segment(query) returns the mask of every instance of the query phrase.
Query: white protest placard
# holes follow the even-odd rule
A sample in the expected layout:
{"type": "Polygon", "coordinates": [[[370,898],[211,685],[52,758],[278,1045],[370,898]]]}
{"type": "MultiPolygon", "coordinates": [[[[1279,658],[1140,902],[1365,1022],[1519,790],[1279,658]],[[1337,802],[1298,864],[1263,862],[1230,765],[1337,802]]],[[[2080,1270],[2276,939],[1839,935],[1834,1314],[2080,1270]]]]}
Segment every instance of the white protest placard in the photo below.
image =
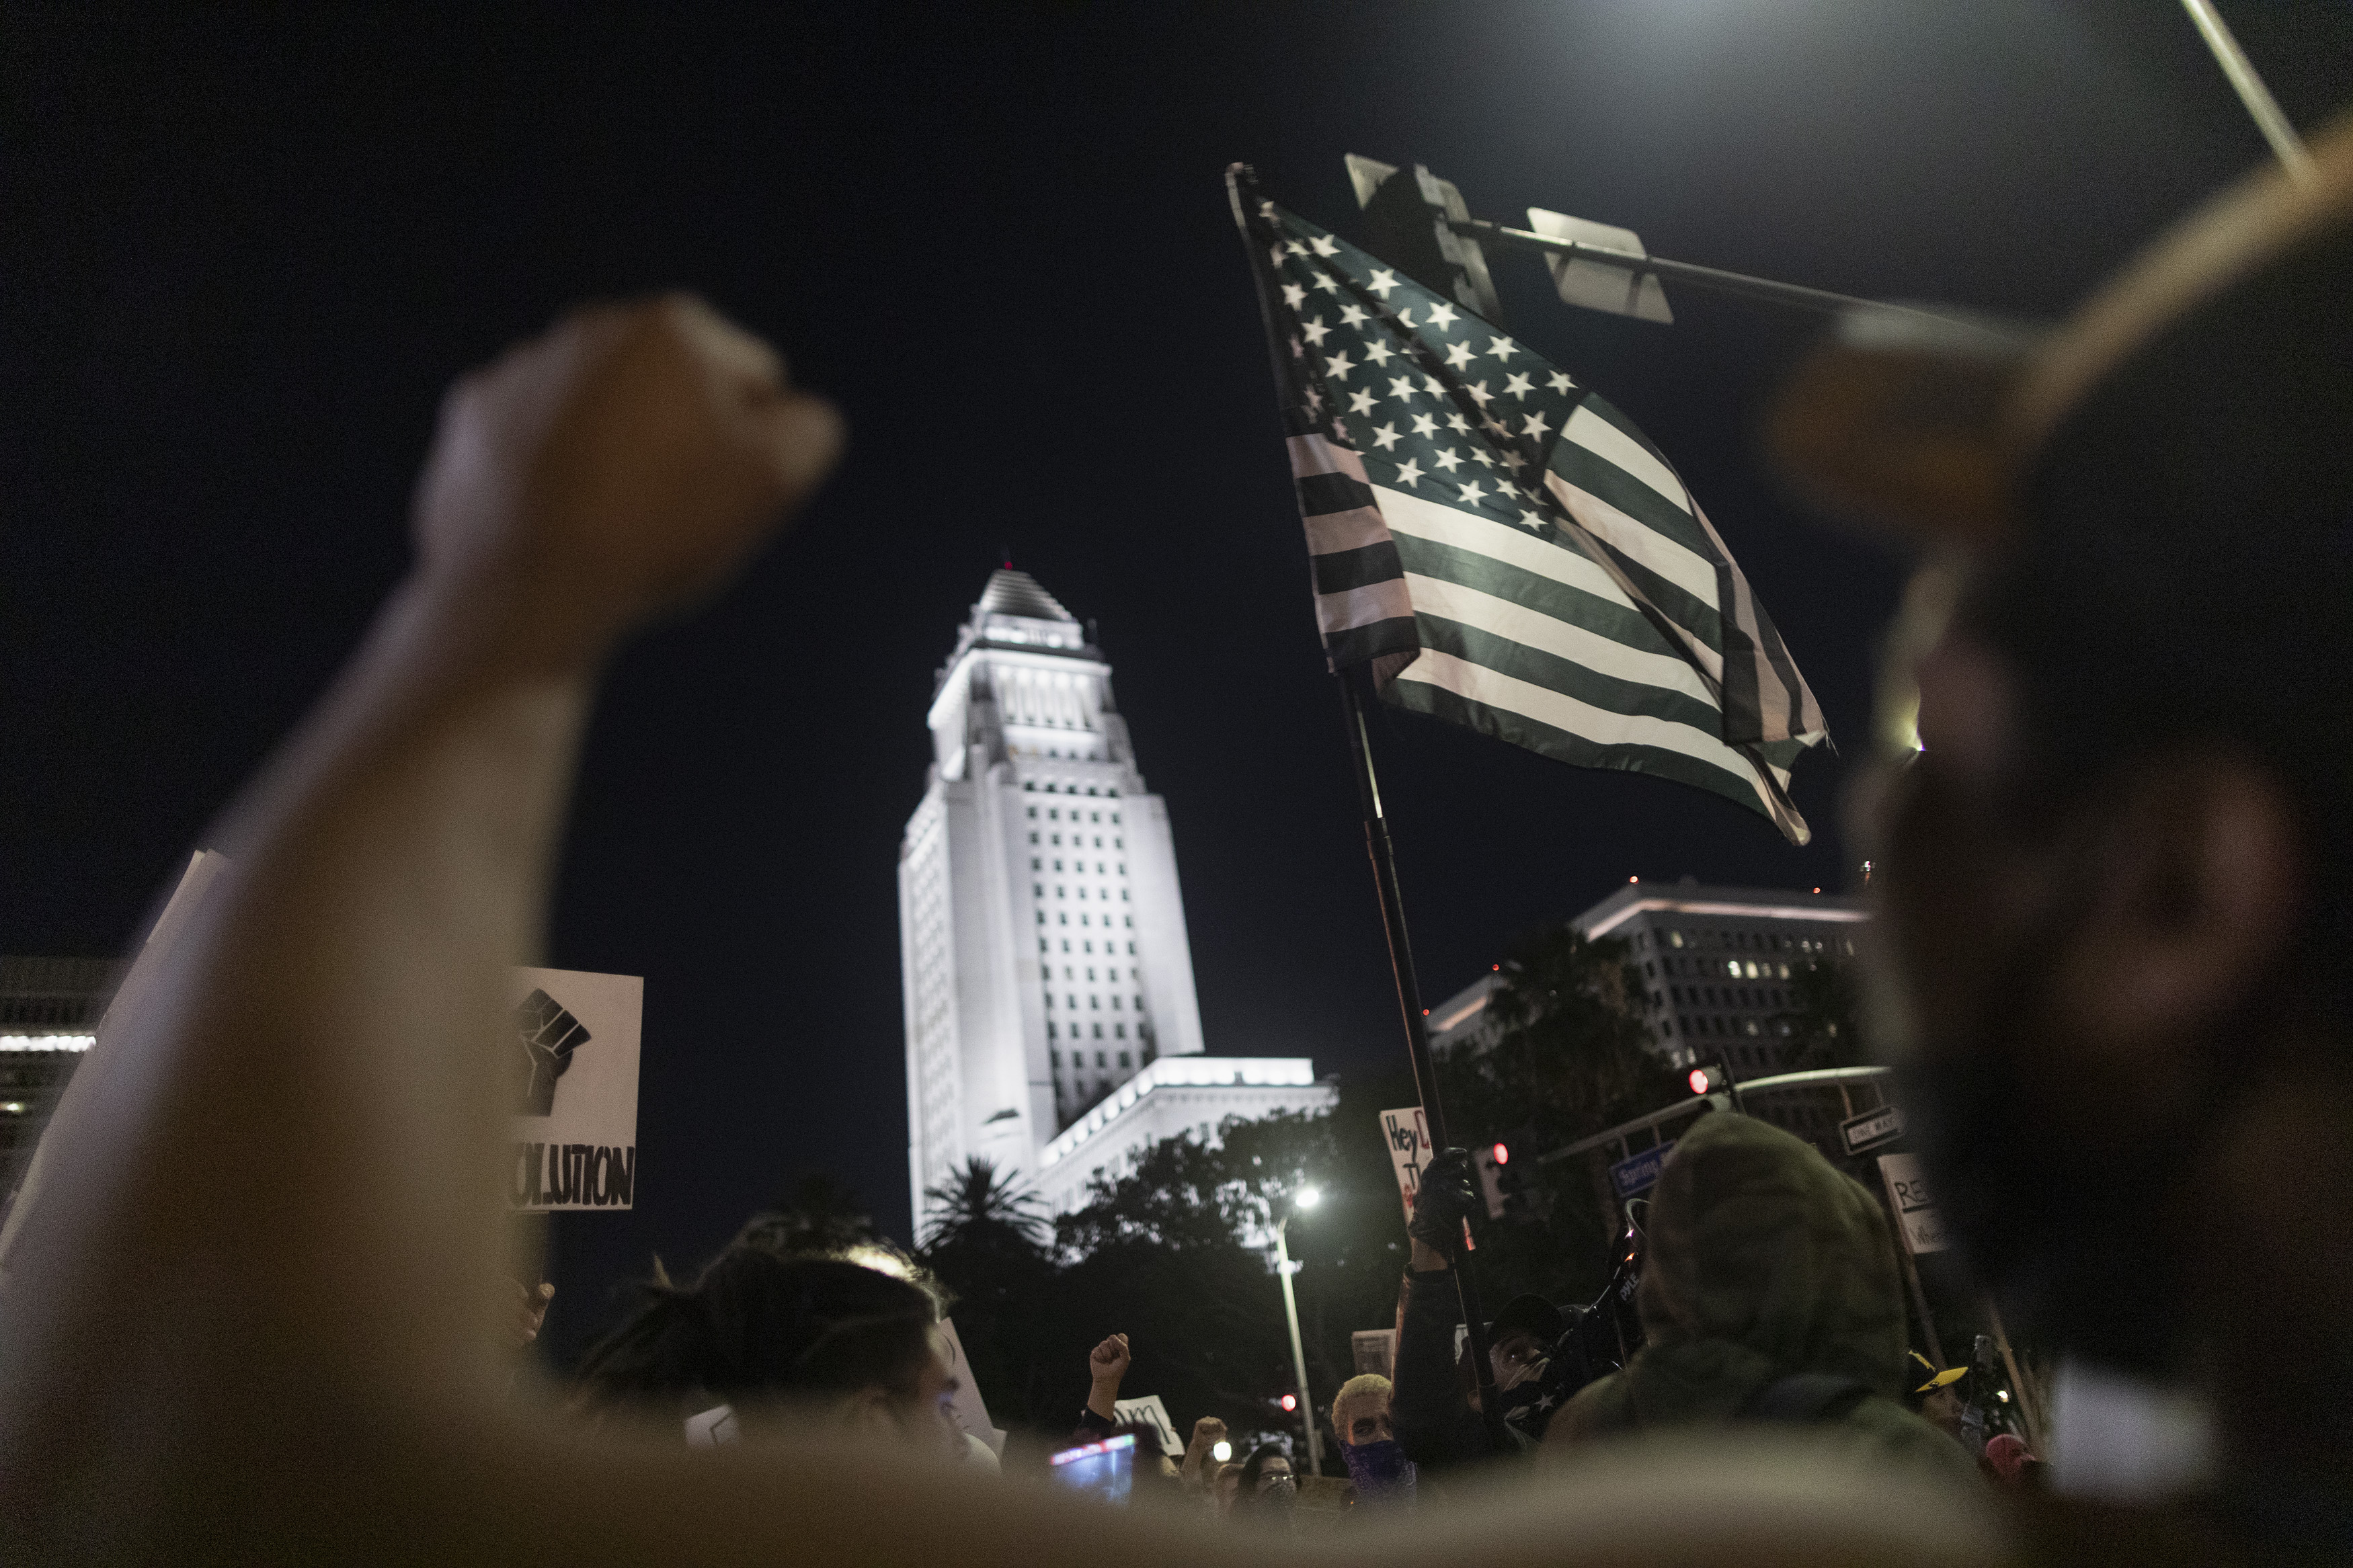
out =
{"type": "Polygon", "coordinates": [[[1945,1250],[1951,1245],[1949,1234],[1939,1214],[1916,1154],[1894,1153],[1879,1156],[1878,1164],[1907,1248],[1915,1256],[1945,1250]]]}
{"type": "Polygon", "coordinates": [[[1161,1395],[1150,1394],[1114,1401],[1114,1418],[1117,1425],[1146,1425],[1154,1429],[1163,1453],[1172,1458],[1182,1458],[1184,1447],[1161,1395]]]}
{"type": "Polygon", "coordinates": [[[509,991],[513,1029],[509,1085],[512,1096],[514,1152],[510,1198],[514,1209],[538,1211],[633,1207],[637,1172],[637,1104],[644,981],[643,977],[520,967],[512,972],[509,991]]]}
{"type": "Polygon", "coordinates": [[[952,1320],[943,1318],[939,1324],[950,1347],[953,1373],[958,1383],[952,1403],[952,1409],[961,1428],[968,1435],[987,1443],[991,1449],[1001,1456],[1008,1433],[993,1426],[969,1363],[952,1320]]]}
{"type": "Polygon", "coordinates": [[[1433,1156],[1425,1114],[1420,1105],[1379,1112],[1382,1131],[1397,1177],[1405,1217],[1410,1222],[1420,1173],[1433,1156]]]}

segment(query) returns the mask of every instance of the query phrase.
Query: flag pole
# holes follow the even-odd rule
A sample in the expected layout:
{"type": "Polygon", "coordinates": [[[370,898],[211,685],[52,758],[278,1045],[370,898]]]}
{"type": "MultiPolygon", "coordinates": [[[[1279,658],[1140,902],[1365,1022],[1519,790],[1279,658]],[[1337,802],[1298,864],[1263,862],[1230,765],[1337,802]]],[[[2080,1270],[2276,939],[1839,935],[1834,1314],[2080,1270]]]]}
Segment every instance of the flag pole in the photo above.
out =
{"type": "MultiPolygon", "coordinates": [[[[1355,778],[1417,1093],[1434,1151],[1451,1147],[1425,1021],[1390,839],[1364,718],[1364,694],[1371,685],[1369,668],[1360,665],[1336,671],[1355,778]]],[[[1471,1352],[1484,1426],[1492,1447],[1500,1454],[1511,1448],[1490,1359],[1486,1325],[1472,1255],[1466,1247],[1455,1256],[1453,1268],[1471,1352]]]]}

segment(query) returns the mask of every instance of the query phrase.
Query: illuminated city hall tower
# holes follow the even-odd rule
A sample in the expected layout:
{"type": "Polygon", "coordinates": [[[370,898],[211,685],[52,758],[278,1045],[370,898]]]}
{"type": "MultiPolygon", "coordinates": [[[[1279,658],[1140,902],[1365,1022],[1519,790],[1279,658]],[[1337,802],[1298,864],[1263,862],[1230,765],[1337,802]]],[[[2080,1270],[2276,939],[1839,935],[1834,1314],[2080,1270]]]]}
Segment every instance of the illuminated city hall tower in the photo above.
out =
{"type": "Polygon", "coordinates": [[[1187,936],[1166,805],[1146,791],[1112,693],[1110,667],[1074,617],[1026,573],[994,572],[938,676],[928,716],[934,748],[924,794],[905,828],[898,868],[913,1198],[919,1231],[927,1207],[923,1195],[976,1155],[1027,1181],[1036,1179],[1048,1144],[1113,1096],[1156,1058],[1199,1057],[1203,1047],[1187,936]]]}

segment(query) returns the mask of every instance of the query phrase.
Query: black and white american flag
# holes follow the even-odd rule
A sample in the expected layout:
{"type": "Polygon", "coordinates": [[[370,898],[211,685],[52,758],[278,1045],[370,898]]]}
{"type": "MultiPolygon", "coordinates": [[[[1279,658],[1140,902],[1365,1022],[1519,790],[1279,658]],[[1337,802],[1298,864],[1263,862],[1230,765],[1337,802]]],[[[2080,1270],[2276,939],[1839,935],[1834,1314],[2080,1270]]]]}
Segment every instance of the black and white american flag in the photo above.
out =
{"type": "Polygon", "coordinates": [[[1333,668],[1366,664],[1386,702],[1453,721],[1574,765],[1651,773],[1722,795],[1763,813],[1795,844],[1811,836],[1787,793],[1796,758],[1828,734],[1820,711],[1781,638],[1715,530],[1667,460],[1621,412],[1474,314],[1257,195],[1240,164],[1228,178],[1259,285],[1309,552],[1320,632],[1333,668]]]}

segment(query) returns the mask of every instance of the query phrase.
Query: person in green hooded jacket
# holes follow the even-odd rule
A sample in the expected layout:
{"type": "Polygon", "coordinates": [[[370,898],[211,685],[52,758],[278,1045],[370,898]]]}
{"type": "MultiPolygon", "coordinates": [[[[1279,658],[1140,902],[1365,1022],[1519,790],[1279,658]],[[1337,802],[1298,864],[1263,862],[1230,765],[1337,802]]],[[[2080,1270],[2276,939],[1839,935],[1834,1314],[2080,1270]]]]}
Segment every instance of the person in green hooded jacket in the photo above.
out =
{"type": "Polygon", "coordinates": [[[1957,1443],[1899,1403],[1906,1347],[1905,1312],[1892,1235],[1879,1202],[1804,1141],[1746,1115],[1705,1115],[1667,1157],[1650,1208],[1645,1260],[1636,1302],[1646,1341],[1625,1368],[1583,1388],[1548,1426],[1548,1445],[1680,1426],[1759,1422],[1800,1425],[1865,1457],[1976,1483],[1975,1467],[1957,1443]]]}

